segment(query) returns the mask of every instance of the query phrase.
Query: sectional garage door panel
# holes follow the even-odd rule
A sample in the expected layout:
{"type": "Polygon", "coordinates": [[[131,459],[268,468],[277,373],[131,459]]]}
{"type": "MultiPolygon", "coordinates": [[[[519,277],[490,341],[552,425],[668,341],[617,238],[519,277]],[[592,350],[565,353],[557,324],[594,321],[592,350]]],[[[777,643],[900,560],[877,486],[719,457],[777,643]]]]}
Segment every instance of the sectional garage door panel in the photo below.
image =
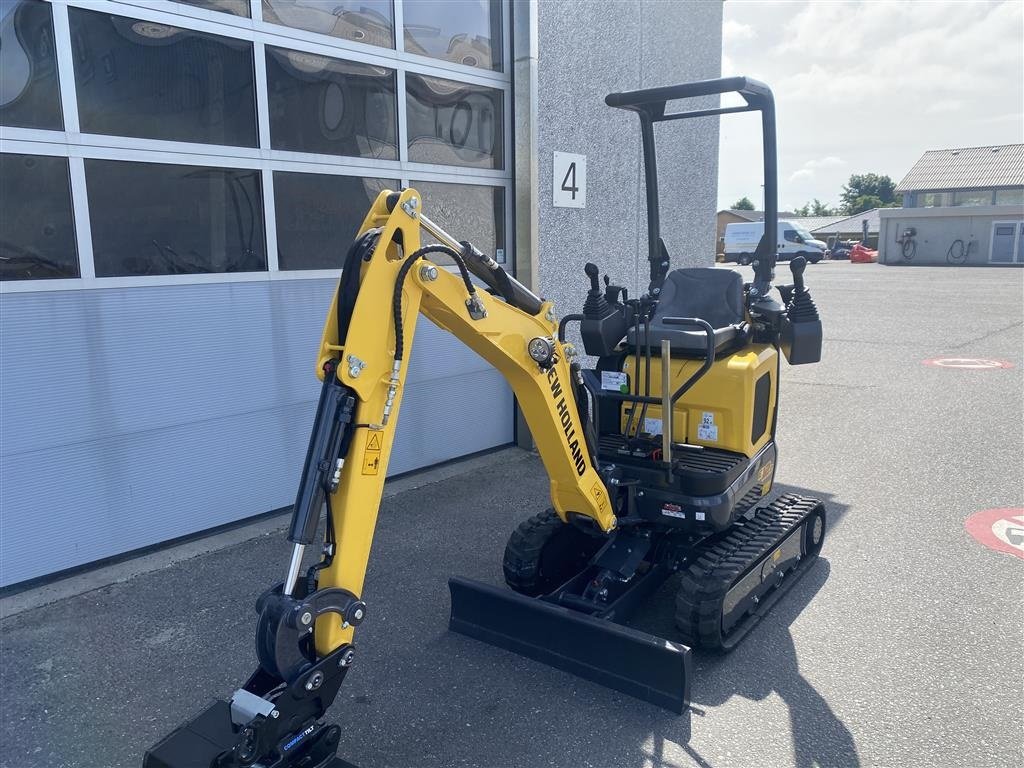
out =
{"type": "MultiPolygon", "coordinates": [[[[293,499],[318,395],[314,360],[323,318],[334,287],[334,280],[296,280],[10,294],[0,298],[0,582],[8,585],[290,505],[293,499]]],[[[449,335],[421,319],[390,470],[393,475],[513,441],[512,396],[500,375],[449,335]]]]}

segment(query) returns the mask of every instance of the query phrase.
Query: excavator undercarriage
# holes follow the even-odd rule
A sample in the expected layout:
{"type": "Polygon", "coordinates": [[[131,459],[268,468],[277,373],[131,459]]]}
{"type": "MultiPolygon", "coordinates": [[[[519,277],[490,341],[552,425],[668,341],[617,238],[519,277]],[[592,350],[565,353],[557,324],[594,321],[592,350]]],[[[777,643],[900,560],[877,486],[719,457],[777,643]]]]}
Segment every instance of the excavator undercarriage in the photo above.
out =
{"type": "Polygon", "coordinates": [[[582,312],[556,319],[550,302],[539,298],[469,242],[459,242],[430,219],[416,190],[380,193],[349,250],[322,335],[316,369],[322,388],[288,534],[294,548],[284,579],[257,599],[256,672],[226,701],[217,701],[146,752],[144,768],[346,768],[336,751],[347,735],[323,720],[355,658],[354,629],[374,613],[363,597],[363,582],[405,385],[406,363],[420,314],[456,336],[501,372],[511,385],[549,478],[552,507],[524,520],[509,537],[502,566],[509,590],[456,577],[450,580],[451,628],[679,713],[689,705],[691,647],[718,653],[732,649],[816,560],[825,535],[826,511],[822,502],[789,493],[770,500],[777,461],[778,388],[782,357],[795,366],[819,361],[822,325],[803,280],[804,259],[790,262],[793,284],[774,286],[774,242],[761,239],[751,284],[727,269],[695,268],[673,270],[660,230],[653,124],[750,110],[762,114],[767,232],[777,231],[774,101],[766,85],[741,77],[608,95],[607,104],[639,114],[646,173],[650,285],[638,299],[587,263],[590,285],[582,312]],[[675,575],[675,635],[657,638],[627,624],[644,600],[675,575]],[[669,102],[738,92],[748,106],[669,113],[669,102]],[[598,362],[590,368],[567,336],[576,324],[585,354],[598,362]],[[303,555],[316,544],[322,548],[311,565],[303,555]],[[436,263],[438,255],[455,264],[451,271],[436,263]]]}

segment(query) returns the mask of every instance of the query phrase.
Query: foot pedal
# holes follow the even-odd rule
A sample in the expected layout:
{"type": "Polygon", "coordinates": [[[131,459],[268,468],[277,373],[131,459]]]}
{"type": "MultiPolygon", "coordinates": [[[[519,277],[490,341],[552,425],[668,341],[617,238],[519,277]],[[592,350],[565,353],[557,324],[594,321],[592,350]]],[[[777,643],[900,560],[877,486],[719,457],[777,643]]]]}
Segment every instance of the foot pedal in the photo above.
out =
{"type": "Polygon", "coordinates": [[[603,619],[599,619],[535,598],[526,597],[512,591],[456,577],[449,580],[451,599],[451,630],[517,653],[681,714],[688,707],[691,666],[690,648],[603,619]]]}

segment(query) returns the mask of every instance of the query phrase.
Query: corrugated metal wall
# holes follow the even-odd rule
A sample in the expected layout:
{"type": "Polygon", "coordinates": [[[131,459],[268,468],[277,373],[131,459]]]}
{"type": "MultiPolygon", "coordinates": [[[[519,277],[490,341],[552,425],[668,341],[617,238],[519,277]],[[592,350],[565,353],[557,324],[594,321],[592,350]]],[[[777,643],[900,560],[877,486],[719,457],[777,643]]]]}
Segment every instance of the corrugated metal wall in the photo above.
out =
{"type": "MultiPolygon", "coordinates": [[[[293,501],[319,386],[313,371],[322,322],[335,284],[332,280],[310,279],[6,294],[0,301],[0,587],[290,505],[293,501]]],[[[420,320],[390,473],[402,472],[512,441],[512,396],[500,375],[448,334],[420,320]]]]}

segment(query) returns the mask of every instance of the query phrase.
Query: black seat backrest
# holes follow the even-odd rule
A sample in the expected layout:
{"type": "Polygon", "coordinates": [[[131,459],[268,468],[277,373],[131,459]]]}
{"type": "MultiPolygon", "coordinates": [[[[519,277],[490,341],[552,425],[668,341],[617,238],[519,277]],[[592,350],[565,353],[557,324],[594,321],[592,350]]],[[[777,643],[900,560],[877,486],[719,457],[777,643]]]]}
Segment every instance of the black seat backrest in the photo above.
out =
{"type": "Polygon", "coordinates": [[[656,325],[662,317],[692,317],[704,320],[716,329],[744,322],[745,317],[743,299],[743,283],[741,275],[733,270],[710,268],[683,268],[672,271],[666,278],[652,322],[656,325]]]}

